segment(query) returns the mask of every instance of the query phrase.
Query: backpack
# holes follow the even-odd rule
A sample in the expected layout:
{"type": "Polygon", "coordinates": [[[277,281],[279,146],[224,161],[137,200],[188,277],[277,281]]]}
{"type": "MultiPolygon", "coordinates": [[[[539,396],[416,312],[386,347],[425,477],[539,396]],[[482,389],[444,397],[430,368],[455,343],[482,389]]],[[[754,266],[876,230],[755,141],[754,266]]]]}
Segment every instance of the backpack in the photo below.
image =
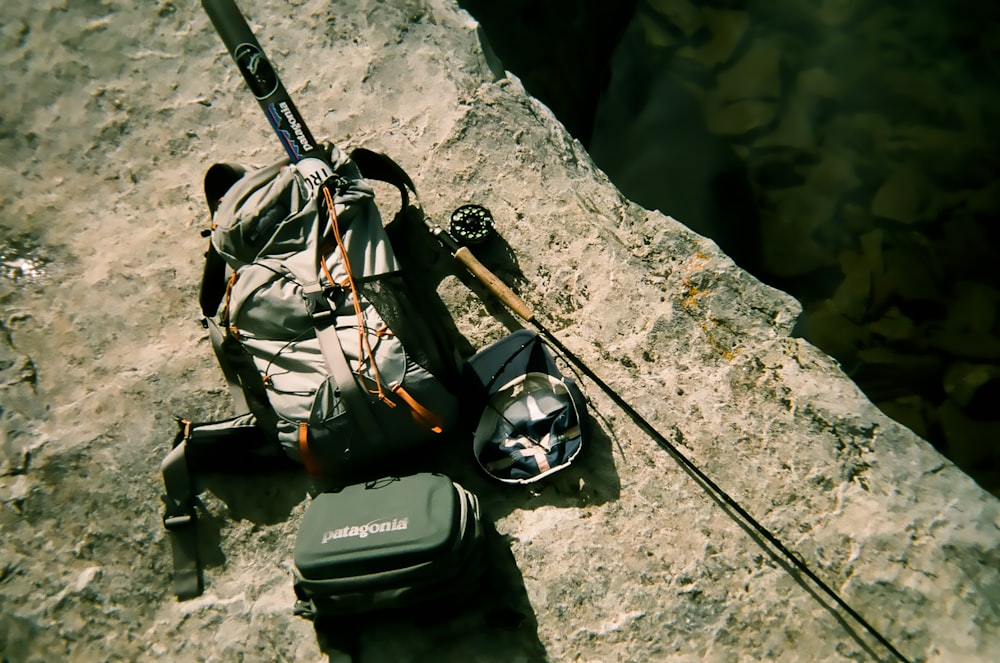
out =
{"type": "Polygon", "coordinates": [[[393,462],[442,438],[458,419],[458,406],[447,378],[460,375],[454,359],[418,312],[385,229],[371,189],[357,163],[372,177],[388,181],[400,191],[403,212],[415,187],[402,169],[386,157],[367,150],[356,150],[349,156],[334,146],[327,147],[333,175],[316,187],[286,159],[255,171],[220,163],[207,170],[204,187],[213,219],[200,296],[203,321],[234,401],[236,416],[222,421],[197,423],[181,418],[173,448],[161,465],[166,489],[164,522],[174,544],[175,592],[183,598],[200,594],[202,585],[194,531],[196,492],[191,473],[271,468],[283,456],[304,466],[309,474],[342,485],[384,475],[393,462]]]}

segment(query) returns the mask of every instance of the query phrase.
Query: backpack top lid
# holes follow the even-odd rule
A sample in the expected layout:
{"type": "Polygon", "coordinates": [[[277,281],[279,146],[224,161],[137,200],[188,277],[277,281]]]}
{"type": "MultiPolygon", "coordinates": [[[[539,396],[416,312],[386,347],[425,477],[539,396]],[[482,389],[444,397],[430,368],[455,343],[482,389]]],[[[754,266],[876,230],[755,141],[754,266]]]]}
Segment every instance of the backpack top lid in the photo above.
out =
{"type": "MultiPolygon", "coordinates": [[[[211,185],[213,192],[230,178],[234,178],[216,203],[213,215],[212,246],[233,270],[266,258],[282,259],[282,269],[309,279],[318,271],[317,254],[331,236],[328,212],[322,196],[310,194],[303,174],[285,158],[262,168],[227,174],[225,169],[212,171],[212,181],[206,180],[206,189],[211,185]]],[[[370,184],[363,178],[357,166],[342,150],[331,144],[323,144],[338,183],[333,198],[343,243],[356,276],[372,277],[399,271],[400,267],[389,245],[370,184]]],[[[334,276],[338,281],[347,274],[334,270],[334,276]]]]}
{"type": "Polygon", "coordinates": [[[537,481],[569,465],[579,453],[583,443],[586,411],[584,398],[573,380],[561,375],[542,339],[530,330],[519,330],[480,351],[469,360],[469,366],[485,392],[485,406],[474,435],[473,446],[477,460],[485,472],[501,482],[522,484],[537,481]]]}

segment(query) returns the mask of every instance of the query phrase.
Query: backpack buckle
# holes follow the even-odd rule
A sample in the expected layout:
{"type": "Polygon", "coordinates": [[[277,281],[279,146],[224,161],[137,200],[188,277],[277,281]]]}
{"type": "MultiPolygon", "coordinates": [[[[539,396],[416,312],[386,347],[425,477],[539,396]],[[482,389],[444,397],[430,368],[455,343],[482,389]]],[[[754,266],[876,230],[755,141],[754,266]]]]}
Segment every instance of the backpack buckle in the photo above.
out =
{"type": "Polygon", "coordinates": [[[317,282],[302,285],[302,294],[305,301],[307,311],[315,323],[321,322],[333,316],[334,311],[331,305],[332,299],[343,290],[341,287],[317,282]]]}
{"type": "Polygon", "coordinates": [[[163,494],[161,498],[165,506],[165,511],[162,518],[164,528],[171,531],[186,527],[194,523],[195,519],[194,507],[187,507],[181,502],[163,494]]]}
{"type": "Polygon", "coordinates": [[[179,514],[181,515],[169,516],[165,515],[163,518],[163,522],[165,529],[170,530],[180,529],[189,525],[194,521],[194,516],[191,514],[179,514]]]}

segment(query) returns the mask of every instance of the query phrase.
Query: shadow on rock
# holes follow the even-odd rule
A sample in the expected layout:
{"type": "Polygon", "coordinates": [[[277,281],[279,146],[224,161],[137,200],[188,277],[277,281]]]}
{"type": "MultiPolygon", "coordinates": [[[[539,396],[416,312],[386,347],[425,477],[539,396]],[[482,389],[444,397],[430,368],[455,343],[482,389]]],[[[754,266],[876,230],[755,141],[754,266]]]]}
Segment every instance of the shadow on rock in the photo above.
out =
{"type": "Polygon", "coordinates": [[[484,522],[486,530],[486,554],[482,576],[476,586],[456,588],[457,599],[420,605],[392,612],[383,612],[357,616],[320,618],[314,624],[320,649],[332,661],[351,661],[358,663],[369,661],[426,662],[467,661],[495,662],[547,660],[546,652],[537,635],[537,620],[529,601],[522,577],[507,543],[491,524],[484,522]]]}
{"type": "Polygon", "coordinates": [[[523,484],[503,483],[488,476],[477,464],[473,449],[473,437],[470,431],[464,439],[457,442],[459,450],[441,456],[437,462],[438,469],[458,481],[478,496],[485,516],[494,521],[501,519],[518,510],[530,510],[545,506],[561,508],[579,508],[616,501],[620,495],[621,485],[614,463],[611,440],[597,422],[589,420],[587,439],[579,455],[570,466],[535,483],[523,484]]]}
{"type": "MultiPolygon", "coordinates": [[[[464,269],[457,260],[451,260],[447,252],[430,233],[425,225],[426,218],[422,210],[411,206],[399,214],[386,228],[396,254],[406,274],[413,296],[427,317],[462,357],[470,357],[476,350],[459,331],[450,312],[437,294],[437,289],[442,280],[450,276],[457,277],[503,326],[512,331],[524,326],[473,276],[464,269]]],[[[523,274],[517,264],[515,255],[509,244],[499,236],[494,236],[485,244],[469,251],[503,282],[523,281],[523,274]]]]}
{"type": "Polygon", "coordinates": [[[211,474],[200,478],[203,489],[211,493],[227,507],[227,513],[214,513],[204,501],[200,501],[197,530],[198,554],[204,568],[223,566],[226,559],[221,547],[221,532],[228,520],[245,520],[257,525],[271,525],[287,521],[294,508],[305,499],[309,485],[306,475],[295,467],[271,473],[260,473],[249,475],[229,475],[211,474]]]}
{"type": "Polygon", "coordinates": [[[261,525],[275,524],[287,520],[292,511],[306,496],[308,480],[304,473],[297,468],[291,468],[277,473],[262,475],[211,475],[204,480],[205,488],[214,494],[228,506],[230,518],[245,520],[261,525]]]}

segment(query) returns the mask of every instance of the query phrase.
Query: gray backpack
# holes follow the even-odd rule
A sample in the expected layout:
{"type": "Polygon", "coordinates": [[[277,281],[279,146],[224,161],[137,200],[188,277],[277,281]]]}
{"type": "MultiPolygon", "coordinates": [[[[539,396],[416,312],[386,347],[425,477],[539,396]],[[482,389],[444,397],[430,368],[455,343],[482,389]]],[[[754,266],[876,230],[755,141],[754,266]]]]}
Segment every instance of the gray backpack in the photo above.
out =
{"type": "Polygon", "coordinates": [[[198,595],[202,587],[194,533],[196,494],[191,473],[272,466],[278,449],[315,476],[346,484],[394,471],[392,462],[440,439],[458,419],[458,403],[441,378],[459,373],[452,358],[415,306],[379,214],[372,191],[356,162],[366,163],[369,173],[398,187],[406,211],[413,185],[403,171],[386,157],[358,149],[349,157],[331,145],[328,158],[334,174],[323,182],[311,181],[286,160],[255,171],[231,165],[215,165],[206,173],[205,188],[212,216],[211,240],[202,284],[201,307],[212,344],[233,396],[237,414],[230,420],[200,423],[180,419],[180,431],[162,467],[166,489],[164,522],[174,543],[175,589],[179,596],[198,595]]]}

